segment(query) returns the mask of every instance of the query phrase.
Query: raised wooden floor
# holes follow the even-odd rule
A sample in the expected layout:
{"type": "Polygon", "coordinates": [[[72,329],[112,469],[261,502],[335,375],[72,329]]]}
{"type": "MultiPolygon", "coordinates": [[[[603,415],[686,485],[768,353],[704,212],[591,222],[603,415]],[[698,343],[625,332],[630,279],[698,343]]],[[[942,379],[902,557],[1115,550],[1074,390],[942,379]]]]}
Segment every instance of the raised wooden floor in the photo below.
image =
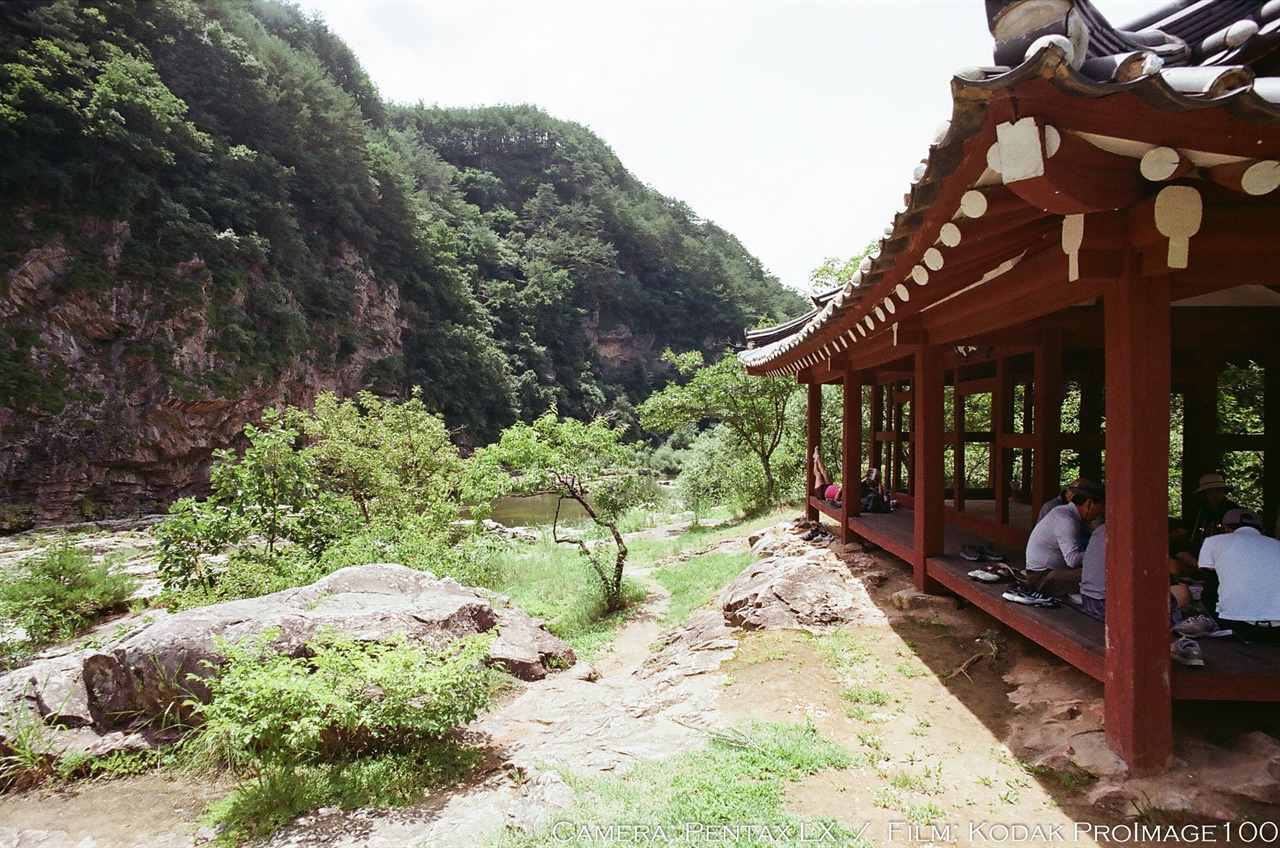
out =
{"type": "MultiPolygon", "coordinates": [[[[1047,609],[1009,602],[1000,597],[1010,584],[990,584],[970,579],[966,574],[980,565],[960,558],[959,553],[963,545],[991,543],[982,537],[947,524],[944,540],[944,555],[927,559],[926,574],[960,597],[1096,679],[1104,679],[1105,628],[1102,623],[1068,606],[1047,609]]],[[[1197,639],[1205,657],[1205,667],[1191,667],[1171,662],[1171,688],[1174,699],[1280,701],[1280,646],[1251,644],[1230,637],[1197,639]]],[[[849,518],[851,531],[909,562],[913,559],[913,513],[908,508],[882,514],[867,514],[849,518]]],[[[1024,551],[1001,548],[1010,564],[1020,568],[1025,562],[1024,551]]],[[[839,511],[818,500],[820,510],[839,522],[839,511]]]]}

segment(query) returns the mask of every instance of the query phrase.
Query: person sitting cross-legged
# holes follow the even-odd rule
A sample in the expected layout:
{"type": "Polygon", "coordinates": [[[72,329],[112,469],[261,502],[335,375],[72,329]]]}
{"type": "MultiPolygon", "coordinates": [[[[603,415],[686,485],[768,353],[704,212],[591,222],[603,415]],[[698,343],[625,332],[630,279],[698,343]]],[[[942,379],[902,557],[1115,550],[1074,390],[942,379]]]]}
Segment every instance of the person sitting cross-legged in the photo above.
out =
{"type": "Polygon", "coordinates": [[[1263,535],[1261,519],[1255,513],[1234,507],[1227,511],[1222,520],[1225,533],[1206,538],[1200,550],[1199,567],[1215,571],[1219,581],[1216,611],[1217,623],[1223,628],[1232,630],[1245,641],[1280,644],[1280,540],[1263,535]]]}
{"type": "Polygon", "coordinates": [[[1088,524],[1103,513],[1106,492],[1101,485],[1082,479],[1075,486],[1075,493],[1070,503],[1053,508],[1033,529],[1027,544],[1026,559],[1026,582],[1030,589],[1048,596],[1061,597],[1076,591],[1080,585],[1083,556],[1080,541],[1088,524]]]}
{"type": "MultiPolygon", "coordinates": [[[[1105,574],[1104,570],[1106,539],[1106,529],[1105,520],[1098,523],[1090,537],[1089,545],[1083,555],[1082,568],[1079,591],[1082,599],[1081,610],[1088,615],[1105,623],[1105,574]]],[[[1176,584],[1169,587],[1170,615],[1191,603],[1192,595],[1187,586],[1176,584]]]]}

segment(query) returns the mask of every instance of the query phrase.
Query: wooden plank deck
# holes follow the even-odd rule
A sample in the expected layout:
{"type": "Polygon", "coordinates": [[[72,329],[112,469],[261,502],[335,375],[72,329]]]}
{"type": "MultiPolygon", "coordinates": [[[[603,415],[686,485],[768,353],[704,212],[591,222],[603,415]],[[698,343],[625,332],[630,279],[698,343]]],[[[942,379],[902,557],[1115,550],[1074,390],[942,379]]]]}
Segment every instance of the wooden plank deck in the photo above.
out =
{"type": "MultiPolygon", "coordinates": [[[[1068,606],[1045,609],[1005,601],[1001,596],[1010,584],[990,584],[972,580],[966,574],[979,565],[958,557],[962,545],[991,544],[991,540],[949,524],[945,528],[944,555],[927,560],[926,573],[949,590],[1096,679],[1104,679],[1105,629],[1103,624],[1068,606]]],[[[1171,664],[1171,697],[1181,700],[1235,700],[1280,701],[1280,646],[1249,644],[1233,638],[1198,639],[1206,660],[1204,668],[1171,664]]],[[[907,508],[883,514],[866,514],[850,518],[850,528],[862,538],[909,562],[913,557],[913,512],[907,508]]],[[[1001,547],[1011,565],[1025,566],[1025,551],[1001,547]]],[[[819,510],[839,522],[840,512],[820,500],[819,510]]]]}

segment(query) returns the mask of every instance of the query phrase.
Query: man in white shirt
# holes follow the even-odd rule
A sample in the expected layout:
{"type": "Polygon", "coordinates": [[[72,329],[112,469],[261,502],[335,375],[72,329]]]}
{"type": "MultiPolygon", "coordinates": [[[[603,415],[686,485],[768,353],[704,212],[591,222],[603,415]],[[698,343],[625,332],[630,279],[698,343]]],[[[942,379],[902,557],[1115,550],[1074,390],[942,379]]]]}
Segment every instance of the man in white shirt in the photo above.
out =
{"type": "Polygon", "coordinates": [[[1225,533],[1205,538],[1199,558],[1199,568],[1215,570],[1219,579],[1219,586],[1216,616],[1220,627],[1229,628],[1246,641],[1280,644],[1280,540],[1261,534],[1262,522],[1256,513],[1236,508],[1227,511],[1223,518],[1225,533]]]}
{"type": "Polygon", "coordinates": [[[1083,479],[1077,483],[1075,493],[1070,503],[1053,508],[1035,526],[1028,541],[1026,553],[1026,582],[1031,589],[1046,595],[1060,597],[1076,591],[1080,585],[1083,554],[1080,543],[1090,522],[1102,514],[1105,500],[1105,492],[1103,486],[1083,479]]]}

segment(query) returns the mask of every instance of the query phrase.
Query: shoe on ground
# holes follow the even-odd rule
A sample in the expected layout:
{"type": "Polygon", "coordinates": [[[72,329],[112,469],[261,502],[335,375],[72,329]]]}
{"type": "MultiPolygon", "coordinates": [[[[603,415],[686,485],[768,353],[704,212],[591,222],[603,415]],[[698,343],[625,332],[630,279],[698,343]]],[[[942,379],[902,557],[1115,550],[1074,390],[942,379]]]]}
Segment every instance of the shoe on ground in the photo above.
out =
{"type": "Polygon", "coordinates": [[[1171,660],[1175,661],[1188,666],[1205,666],[1201,648],[1195,640],[1186,636],[1181,636],[1171,644],[1170,649],[1171,660]]]}
{"type": "Polygon", "coordinates": [[[982,560],[982,552],[980,547],[972,545],[964,545],[961,549],[959,554],[961,558],[970,561],[976,562],[982,560]]]}
{"type": "Polygon", "coordinates": [[[1001,574],[984,569],[977,569],[968,573],[969,578],[982,582],[989,583],[997,583],[1005,579],[1001,574]]]}
{"type": "Polygon", "coordinates": [[[1219,628],[1216,621],[1207,615],[1202,614],[1184,620],[1173,627],[1172,631],[1177,634],[1188,637],[1202,637],[1217,632],[1219,628]]]}
{"type": "Polygon", "coordinates": [[[1005,555],[995,548],[983,545],[985,546],[979,546],[978,550],[981,560],[985,562],[1003,562],[1005,559],[1005,555]]]}
{"type": "Polygon", "coordinates": [[[1032,589],[1024,585],[1019,585],[1012,588],[1001,595],[1005,600],[1026,605],[1053,608],[1059,605],[1058,601],[1054,598],[1032,589]]]}

